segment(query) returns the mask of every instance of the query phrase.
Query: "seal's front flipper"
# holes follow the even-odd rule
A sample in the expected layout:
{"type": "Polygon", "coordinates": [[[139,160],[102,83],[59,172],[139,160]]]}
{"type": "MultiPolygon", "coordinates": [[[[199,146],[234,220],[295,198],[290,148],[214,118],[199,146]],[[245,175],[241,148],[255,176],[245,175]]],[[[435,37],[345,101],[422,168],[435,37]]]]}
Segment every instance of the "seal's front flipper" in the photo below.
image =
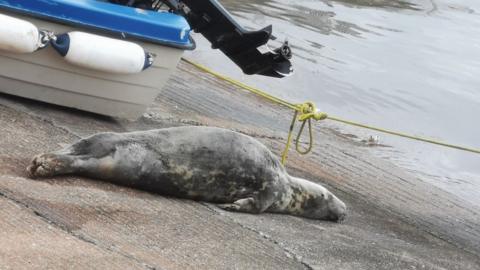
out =
{"type": "Polygon", "coordinates": [[[255,204],[255,199],[251,197],[248,198],[240,199],[232,203],[228,204],[218,204],[217,206],[220,208],[224,210],[231,211],[243,212],[248,213],[253,213],[257,214],[261,212],[257,206],[256,202],[255,204]]]}

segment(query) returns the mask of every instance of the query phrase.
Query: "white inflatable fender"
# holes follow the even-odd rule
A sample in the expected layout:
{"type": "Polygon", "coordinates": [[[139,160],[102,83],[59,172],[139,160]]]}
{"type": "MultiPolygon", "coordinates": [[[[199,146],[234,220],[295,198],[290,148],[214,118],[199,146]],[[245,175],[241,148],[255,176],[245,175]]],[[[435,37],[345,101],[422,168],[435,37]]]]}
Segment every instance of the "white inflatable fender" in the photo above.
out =
{"type": "Polygon", "coordinates": [[[56,49],[59,54],[63,56],[66,61],[74,65],[89,69],[111,73],[128,74],[138,73],[149,67],[153,64],[153,55],[145,52],[143,48],[135,43],[101,36],[82,32],[75,31],[60,35],[51,41],[51,45],[56,49]]]}
{"type": "Polygon", "coordinates": [[[0,50],[13,53],[32,53],[41,48],[45,47],[48,43],[48,37],[47,32],[40,32],[37,27],[30,22],[9,16],[0,14],[0,50]]]}

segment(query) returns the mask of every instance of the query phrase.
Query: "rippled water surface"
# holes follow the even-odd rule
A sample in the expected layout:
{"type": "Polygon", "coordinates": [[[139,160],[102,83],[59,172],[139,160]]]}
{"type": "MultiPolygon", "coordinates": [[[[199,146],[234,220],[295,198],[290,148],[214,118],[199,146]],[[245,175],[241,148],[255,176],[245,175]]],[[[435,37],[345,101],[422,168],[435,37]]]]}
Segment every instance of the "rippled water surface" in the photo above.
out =
{"type": "MultiPolygon", "coordinates": [[[[200,47],[189,55],[204,64],[243,81],[295,102],[313,100],[325,111],[333,115],[365,123],[468,146],[480,148],[480,0],[423,0],[414,2],[387,0],[361,0],[325,1],[303,0],[294,1],[282,0],[271,1],[249,0],[244,1],[222,0],[223,5],[246,27],[257,29],[272,23],[279,43],[286,37],[294,48],[295,75],[281,80],[254,76],[245,76],[219,52],[210,50],[208,44],[197,37],[200,47]]],[[[390,148],[377,148],[370,150],[414,172],[419,176],[476,204],[480,203],[480,155],[413,142],[385,135],[380,134],[380,143],[394,146],[390,148]]],[[[360,136],[378,135],[368,131],[361,131],[360,136]]],[[[354,132],[348,127],[344,127],[343,132],[354,132]]]]}

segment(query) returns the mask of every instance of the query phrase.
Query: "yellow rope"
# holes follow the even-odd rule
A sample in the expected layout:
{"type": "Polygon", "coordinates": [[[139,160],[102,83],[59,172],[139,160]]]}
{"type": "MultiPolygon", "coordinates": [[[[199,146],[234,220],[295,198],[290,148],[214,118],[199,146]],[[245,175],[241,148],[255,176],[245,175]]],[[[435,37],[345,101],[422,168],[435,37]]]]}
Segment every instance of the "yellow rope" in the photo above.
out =
{"type": "Polygon", "coordinates": [[[311,123],[312,119],[319,121],[319,120],[328,119],[350,125],[364,128],[384,133],[398,136],[415,140],[461,150],[480,154],[480,149],[456,145],[439,141],[432,139],[416,136],[381,128],[355,122],[328,115],[322,112],[318,112],[314,103],[308,102],[301,104],[294,104],[269,94],[257,88],[252,87],[236,80],[216,72],[200,64],[194,62],[185,58],[182,58],[183,61],[188,63],[203,71],[243,89],[252,92],[269,100],[287,107],[295,111],[290,127],[285,150],[282,154],[282,163],[285,163],[290,145],[295,124],[297,120],[302,122],[302,125],[297,136],[296,143],[296,150],[301,154],[308,154],[311,150],[313,146],[313,137],[311,123]],[[305,125],[308,120],[309,128],[309,145],[306,150],[300,150],[299,141],[305,125]]]}
{"type": "Polygon", "coordinates": [[[294,104],[271,95],[257,88],[252,87],[243,83],[214,71],[200,64],[194,62],[185,58],[182,58],[183,61],[188,63],[203,71],[243,89],[251,92],[267,99],[271,101],[285,106],[295,111],[295,113],[291,123],[286,146],[282,156],[282,164],[285,164],[287,155],[289,150],[292,138],[294,128],[297,118],[297,114],[301,113],[297,120],[302,122],[302,125],[297,136],[296,143],[296,148],[297,152],[303,155],[308,154],[312,149],[314,143],[311,119],[320,120],[327,119],[327,113],[318,112],[314,103],[312,102],[307,102],[303,104],[294,104]],[[306,150],[300,150],[300,139],[302,132],[303,134],[304,127],[307,121],[309,126],[309,144],[306,150]]]}
{"type": "Polygon", "coordinates": [[[249,91],[265,98],[294,110],[297,110],[297,105],[291,103],[271,95],[259,89],[250,86],[228,77],[214,71],[200,64],[191,61],[185,58],[182,58],[182,60],[194,66],[200,70],[201,70],[214,76],[220,79],[228,82],[245,90],[249,91]]]}
{"type": "Polygon", "coordinates": [[[398,136],[415,140],[429,143],[447,147],[456,149],[470,152],[480,154],[480,149],[476,149],[474,148],[456,145],[436,140],[407,134],[406,133],[398,132],[377,127],[367,125],[358,123],[340,118],[331,116],[328,116],[328,119],[346,124],[350,125],[364,128],[384,133],[398,136]]]}

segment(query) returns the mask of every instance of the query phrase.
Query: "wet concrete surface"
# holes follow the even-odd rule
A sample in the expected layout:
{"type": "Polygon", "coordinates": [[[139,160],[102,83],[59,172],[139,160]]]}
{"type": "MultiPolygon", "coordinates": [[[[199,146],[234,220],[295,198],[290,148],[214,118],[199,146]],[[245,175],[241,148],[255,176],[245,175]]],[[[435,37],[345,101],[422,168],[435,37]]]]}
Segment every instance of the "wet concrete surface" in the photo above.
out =
{"type": "Polygon", "coordinates": [[[480,208],[425,183],[386,161],[369,155],[362,144],[336,131],[334,124],[325,121],[315,126],[316,144],[312,155],[302,157],[291,151],[287,168],[290,173],[325,185],[347,203],[350,211],[346,221],[340,224],[272,214],[253,215],[225,212],[210,204],[160,196],[74,176],[32,181],[26,177],[25,168],[34,155],[59,148],[81,137],[101,131],[127,131],[185,125],[208,125],[230,128],[256,137],[278,154],[282,149],[291,116],[291,112],[217,80],[182,63],[169,84],[144,116],[135,122],[109,118],[4,95],[0,95],[0,237],[0,269],[52,269],[56,268],[139,269],[480,269],[480,263],[480,208]]]}

